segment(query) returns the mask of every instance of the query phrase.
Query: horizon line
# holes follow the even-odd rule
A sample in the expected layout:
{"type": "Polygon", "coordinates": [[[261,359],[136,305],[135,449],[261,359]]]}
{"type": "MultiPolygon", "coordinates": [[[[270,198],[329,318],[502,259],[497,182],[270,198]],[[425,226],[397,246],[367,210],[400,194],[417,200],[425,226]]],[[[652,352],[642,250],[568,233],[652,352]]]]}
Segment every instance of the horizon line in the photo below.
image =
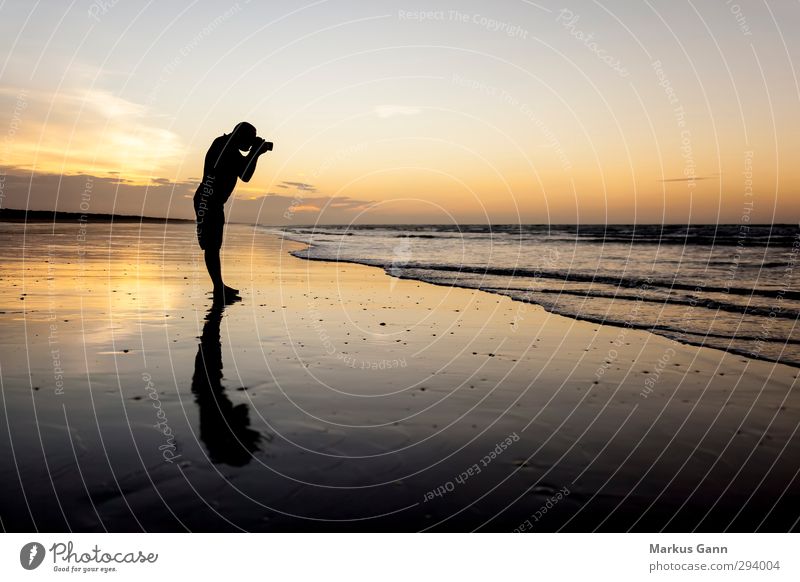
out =
{"type": "MultiPolygon", "coordinates": [[[[505,225],[548,226],[616,226],[628,225],[635,226],[796,226],[800,229],[800,223],[784,222],[748,222],[747,224],[727,222],[663,222],[659,223],[649,222],[545,222],[499,222],[495,223],[483,222],[460,222],[454,224],[465,226],[500,226],[505,225]]],[[[195,218],[170,217],[107,213],[95,213],[70,211],[9,208],[0,208],[0,222],[5,222],[2,215],[7,212],[20,213],[53,214],[56,218],[60,215],[66,218],[86,216],[98,218],[102,220],[137,220],[158,221],[195,222],[195,218]]],[[[453,224],[449,223],[419,222],[411,223],[363,223],[341,222],[293,224],[272,224],[232,221],[228,221],[227,224],[281,228],[289,226],[294,227],[357,226],[437,226],[453,224]]],[[[34,218],[31,222],[40,222],[44,219],[34,218]]]]}

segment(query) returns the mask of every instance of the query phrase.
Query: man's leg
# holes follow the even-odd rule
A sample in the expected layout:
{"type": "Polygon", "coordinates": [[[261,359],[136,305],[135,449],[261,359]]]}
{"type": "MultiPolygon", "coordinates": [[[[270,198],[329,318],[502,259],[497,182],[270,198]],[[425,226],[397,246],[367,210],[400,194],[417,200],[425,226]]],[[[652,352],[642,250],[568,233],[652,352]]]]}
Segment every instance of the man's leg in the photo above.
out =
{"type": "Polygon", "coordinates": [[[198,224],[198,238],[203,249],[206,266],[214,287],[213,291],[216,300],[227,300],[238,299],[238,290],[224,285],[221,272],[221,264],[220,251],[222,244],[224,225],[224,215],[221,209],[217,212],[207,212],[204,221],[198,224]]]}
{"type": "Polygon", "coordinates": [[[222,290],[224,286],[222,280],[220,254],[221,240],[217,232],[219,229],[213,214],[203,209],[203,213],[198,215],[196,231],[199,244],[204,251],[204,257],[206,266],[214,287],[215,293],[222,290]]]}
{"type": "MultiPolygon", "coordinates": [[[[224,211],[221,209],[219,216],[218,231],[217,230],[219,245],[221,248],[224,234],[225,218],[224,211]]],[[[226,300],[237,299],[238,297],[239,290],[228,286],[223,283],[223,289],[226,300]]],[[[221,270],[221,265],[220,268],[220,281],[222,281],[221,270]]]]}
{"type": "Polygon", "coordinates": [[[221,275],[221,270],[220,249],[215,248],[205,250],[205,260],[208,271],[214,286],[214,295],[216,299],[228,301],[239,299],[238,295],[239,291],[224,284],[221,275]]]}
{"type": "Polygon", "coordinates": [[[205,263],[213,284],[215,293],[223,292],[224,287],[221,273],[220,248],[208,248],[204,250],[205,263]]]}

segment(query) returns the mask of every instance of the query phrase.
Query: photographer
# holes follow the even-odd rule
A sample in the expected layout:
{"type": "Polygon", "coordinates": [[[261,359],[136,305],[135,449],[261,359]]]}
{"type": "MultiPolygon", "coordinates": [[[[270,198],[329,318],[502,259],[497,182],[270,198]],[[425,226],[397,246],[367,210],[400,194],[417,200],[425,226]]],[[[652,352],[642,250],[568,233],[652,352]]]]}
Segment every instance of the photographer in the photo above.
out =
{"type": "Polygon", "coordinates": [[[229,301],[237,299],[239,291],[224,284],[221,272],[220,251],[222,243],[225,220],[224,205],[232,194],[238,179],[248,182],[252,178],[259,157],[272,149],[273,144],[257,136],[256,128],[248,122],[239,122],[230,134],[224,134],[213,141],[205,157],[203,180],[196,192],[193,199],[197,222],[196,229],[199,245],[204,251],[206,266],[213,283],[215,301],[229,301]],[[246,156],[241,154],[247,150],[246,156]]]}

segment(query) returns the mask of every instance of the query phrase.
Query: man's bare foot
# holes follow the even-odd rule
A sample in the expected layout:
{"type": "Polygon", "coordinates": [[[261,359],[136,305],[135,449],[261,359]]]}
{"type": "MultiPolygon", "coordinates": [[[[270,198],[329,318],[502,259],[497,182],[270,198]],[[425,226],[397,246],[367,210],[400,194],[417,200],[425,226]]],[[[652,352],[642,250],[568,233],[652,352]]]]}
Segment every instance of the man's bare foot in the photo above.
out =
{"type": "Polygon", "coordinates": [[[242,298],[238,295],[238,290],[224,285],[221,288],[215,287],[213,292],[214,300],[216,301],[229,302],[239,300],[242,298]]]}

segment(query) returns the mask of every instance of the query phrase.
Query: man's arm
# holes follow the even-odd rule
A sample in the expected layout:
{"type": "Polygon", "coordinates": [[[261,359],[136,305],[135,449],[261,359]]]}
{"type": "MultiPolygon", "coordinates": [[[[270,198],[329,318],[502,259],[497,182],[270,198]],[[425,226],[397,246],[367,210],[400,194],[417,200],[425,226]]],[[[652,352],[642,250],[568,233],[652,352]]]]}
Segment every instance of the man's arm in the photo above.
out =
{"type": "Polygon", "coordinates": [[[258,157],[268,150],[264,147],[265,140],[257,137],[257,141],[253,145],[249,153],[243,159],[243,164],[240,176],[241,180],[245,182],[249,182],[253,175],[255,170],[258,157]]]}

